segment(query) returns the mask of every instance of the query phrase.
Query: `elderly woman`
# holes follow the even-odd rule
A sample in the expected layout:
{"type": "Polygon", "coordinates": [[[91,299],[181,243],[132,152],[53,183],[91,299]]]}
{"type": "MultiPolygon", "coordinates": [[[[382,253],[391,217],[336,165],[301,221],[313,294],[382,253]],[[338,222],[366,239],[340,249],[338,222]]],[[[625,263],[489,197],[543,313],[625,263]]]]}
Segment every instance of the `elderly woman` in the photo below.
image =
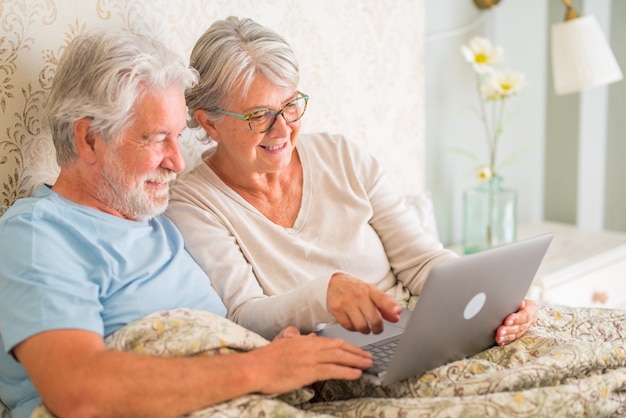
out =
{"type": "MultiPolygon", "coordinates": [[[[301,122],[310,96],[298,89],[299,70],[293,51],[281,36],[249,19],[230,17],[212,25],[195,44],[190,63],[199,72],[199,83],[185,93],[192,127],[201,127],[215,145],[206,152],[201,163],[176,182],[167,214],[178,226],[192,255],[208,274],[227,307],[229,318],[271,339],[287,325],[294,325],[304,332],[315,331],[321,324],[337,321],[347,329],[377,333],[382,331],[383,318],[397,322],[399,313],[418,296],[433,264],[456,256],[427,234],[390,183],[382,167],[372,156],[344,138],[326,134],[300,135],[301,122]]],[[[496,342],[503,345],[520,336],[536,321],[537,306],[525,300],[518,312],[510,315],[498,330],[496,342]]]]}

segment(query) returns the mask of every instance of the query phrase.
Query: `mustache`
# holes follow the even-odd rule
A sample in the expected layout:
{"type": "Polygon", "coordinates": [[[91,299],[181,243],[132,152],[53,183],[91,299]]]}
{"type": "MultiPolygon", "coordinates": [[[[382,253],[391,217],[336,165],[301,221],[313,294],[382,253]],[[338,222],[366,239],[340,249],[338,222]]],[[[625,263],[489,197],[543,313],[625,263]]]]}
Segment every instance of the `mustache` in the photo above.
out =
{"type": "Polygon", "coordinates": [[[156,183],[169,183],[173,181],[177,178],[178,174],[176,172],[166,169],[160,169],[152,175],[147,178],[148,181],[156,183]]]}

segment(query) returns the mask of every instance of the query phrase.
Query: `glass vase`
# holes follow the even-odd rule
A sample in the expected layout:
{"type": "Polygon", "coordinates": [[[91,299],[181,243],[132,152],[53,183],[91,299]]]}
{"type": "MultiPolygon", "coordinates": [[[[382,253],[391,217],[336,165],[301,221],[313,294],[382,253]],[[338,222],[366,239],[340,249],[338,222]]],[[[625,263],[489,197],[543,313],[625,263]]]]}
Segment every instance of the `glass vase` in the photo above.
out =
{"type": "Polygon", "coordinates": [[[489,181],[475,187],[465,190],[463,196],[463,250],[465,254],[469,254],[481,251],[496,246],[516,241],[517,217],[517,191],[502,186],[502,177],[492,177],[489,181]]]}

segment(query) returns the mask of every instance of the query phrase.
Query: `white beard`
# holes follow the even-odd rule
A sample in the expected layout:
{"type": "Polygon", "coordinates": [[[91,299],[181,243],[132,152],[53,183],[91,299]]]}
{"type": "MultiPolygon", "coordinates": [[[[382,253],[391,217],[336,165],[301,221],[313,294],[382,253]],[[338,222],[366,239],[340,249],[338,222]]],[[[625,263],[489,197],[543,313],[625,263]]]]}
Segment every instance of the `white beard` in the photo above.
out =
{"type": "Polygon", "coordinates": [[[173,181],[176,176],[175,172],[160,168],[153,174],[142,178],[132,179],[126,174],[126,170],[115,156],[113,151],[106,156],[102,180],[97,186],[97,197],[110,208],[122,214],[125,218],[140,221],[144,221],[164,212],[169,202],[169,188],[152,193],[146,190],[146,181],[152,181],[161,183],[173,181]]]}

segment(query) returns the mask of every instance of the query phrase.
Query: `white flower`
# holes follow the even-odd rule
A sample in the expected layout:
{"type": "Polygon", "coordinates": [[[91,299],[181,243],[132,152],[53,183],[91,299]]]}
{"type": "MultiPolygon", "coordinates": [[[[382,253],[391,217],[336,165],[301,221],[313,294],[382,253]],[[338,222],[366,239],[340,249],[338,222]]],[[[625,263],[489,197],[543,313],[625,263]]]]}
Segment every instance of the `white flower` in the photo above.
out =
{"type": "Polygon", "coordinates": [[[490,180],[493,176],[493,172],[489,166],[482,166],[478,169],[477,174],[477,178],[481,181],[486,181],[490,180]]]}
{"type": "Polygon", "coordinates": [[[503,55],[503,51],[501,47],[492,45],[491,41],[485,38],[478,36],[471,38],[467,46],[462,46],[461,51],[466,60],[473,65],[474,68],[477,73],[482,74],[492,71],[492,64],[502,61],[503,55]]]}
{"type": "MultiPolygon", "coordinates": [[[[480,180],[487,181],[491,179],[500,177],[498,161],[498,151],[500,138],[504,128],[505,105],[508,101],[507,99],[519,92],[526,84],[525,76],[521,73],[509,70],[503,71],[497,70],[493,64],[500,62],[503,58],[503,51],[501,47],[493,45],[488,39],[478,36],[469,40],[468,44],[461,47],[461,51],[467,62],[471,64],[475,72],[479,104],[478,112],[484,127],[487,150],[487,162],[480,165],[477,175],[480,180]]],[[[472,153],[464,152],[464,154],[469,155],[476,161],[485,161],[472,153]]]]}
{"type": "Polygon", "coordinates": [[[495,71],[487,75],[479,87],[485,100],[500,100],[514,95],[525,86],[525,77],[523,73],[508,70],[503,72],[495,71]]]}

